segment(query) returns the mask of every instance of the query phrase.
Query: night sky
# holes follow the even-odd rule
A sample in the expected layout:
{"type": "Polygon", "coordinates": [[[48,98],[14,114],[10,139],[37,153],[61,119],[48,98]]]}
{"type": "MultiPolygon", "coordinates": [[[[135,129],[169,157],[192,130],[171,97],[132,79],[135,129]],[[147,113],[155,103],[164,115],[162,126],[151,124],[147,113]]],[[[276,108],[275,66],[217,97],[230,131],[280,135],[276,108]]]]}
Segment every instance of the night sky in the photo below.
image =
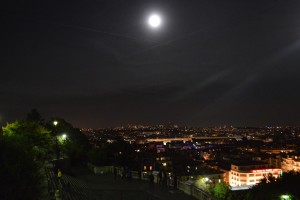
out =
{"type": "Polygon", "coordinates": [[[140,0],[72,1],[12,1],[0,2],[1,36],[0,77],[0,123],[24,118],[31,109],[36,108],[43,117],[60,116],[77,127],[105,127],[128,124],[160,124],[171,123],[190,126],[213,126],[226,125],[241,126],[300,125],[300,0],[294,0],[175,0],[153,1],[140,0]],[[150,28],[147,23],[148,15],[154,12],[162,15],[162,26],[156,29],[150,28]]]}

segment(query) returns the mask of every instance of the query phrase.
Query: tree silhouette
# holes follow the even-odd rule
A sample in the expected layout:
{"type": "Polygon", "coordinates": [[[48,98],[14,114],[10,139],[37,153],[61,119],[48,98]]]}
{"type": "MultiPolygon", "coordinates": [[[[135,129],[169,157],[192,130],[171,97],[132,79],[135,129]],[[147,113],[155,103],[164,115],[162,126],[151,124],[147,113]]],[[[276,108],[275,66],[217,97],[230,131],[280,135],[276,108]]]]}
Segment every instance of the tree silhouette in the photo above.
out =
{"type": "Polygon", "coordinates": [[[49,130],[51,130],[53,137],[57,138],[61,138],[61,137],[64,133],[66,136],[65,140],[60,140],[58,145],[59,145],[65,155],[70,158],[73,164],[77,164],[85,162],[87,159],[88,152],[90,151],[91,146],[87,138],[79,129],[75,128],[68,122],[61,118],[52,118],[46,125],[49,130]],[[53,125],[54,120],[58,122],[57,125],[53,125]]]}
{"type": "Polygon", "coordinates": [[[35,121],[27,121],[23,120],[21,121],[17,121],[12,123],[8,123],[5,127],[2,128],[3,132],[3,133],[8,139],[18,143],[22,146],[22,148],[32,152],[35,156],[35,159],[40,160],[42,161],[45,157],[49,149],[52,139],[49,131],[43,126],[37,122],[35,121]]]}
{"type": "Polygon", "coordinates": [[[41,192],[40,184],[42,179],[39,173],[40,169],[40,163],[36,161],[36,156],[32,150],[33,149],[28,148],[27,144],[22,142],[19,137],[12,137],[1,135],[0,140],[0,180],[0,200],[8,200],[29,199],[33,200],[38,199],[41,192]]]}
{"type": "Polygon", "coordinates": [[[266,176],[262,181],[251,189],[247,194],[245,199],[250,200],[275,199],[279,199],[281,195],[286,194],[290,195],[293,199],[299,199],[300,197],[300,192],[298,184],[300,181],[300,173],[292,171],[291,172],[285,173],[283,175],[280,179],[276,179],[270,175],[266,176]]]}
{"type": "Polygon", "coordinates": [[[44,123],[44,120],[40,114],[36,109],[32,109],[31,112],[28,113],[26,119],[26,120],[30,121],[34,121],[42,124],[44,123]]]}
{"type": "Polygon", "coordinates": [[[229,187],[226,183],[222,182],[217,184],[216,185],[213,190],[213,193],[216,198],[217,196],[217,199],[222,200],[228,199],[227,198],[228,196],[230,191],[229,187]]]}

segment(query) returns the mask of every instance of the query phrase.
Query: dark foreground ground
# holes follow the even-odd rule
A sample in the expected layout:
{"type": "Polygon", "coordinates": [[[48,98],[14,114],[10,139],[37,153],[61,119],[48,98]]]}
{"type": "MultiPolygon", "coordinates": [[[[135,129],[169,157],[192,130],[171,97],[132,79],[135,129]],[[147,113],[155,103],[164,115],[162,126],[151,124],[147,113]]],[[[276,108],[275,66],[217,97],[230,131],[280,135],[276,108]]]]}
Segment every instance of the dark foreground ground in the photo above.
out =
{"type": "Polygon", "coordinates": [[[119,177],[118,176],[116,180],[113,175],[109,174],[102,174],[96,175],[84,168],[77,168],[72,170],[72,174],[70,175],[64,174],[62,179],[64,187],[62,194],[62,199],[79,200],[195,200],[195,198],[186,194],[179,190],[175,190],[169,187],[164,187],[160,185],[156,184],[150,185],[149,181],[135,180],[124,180],[119,177]]]}

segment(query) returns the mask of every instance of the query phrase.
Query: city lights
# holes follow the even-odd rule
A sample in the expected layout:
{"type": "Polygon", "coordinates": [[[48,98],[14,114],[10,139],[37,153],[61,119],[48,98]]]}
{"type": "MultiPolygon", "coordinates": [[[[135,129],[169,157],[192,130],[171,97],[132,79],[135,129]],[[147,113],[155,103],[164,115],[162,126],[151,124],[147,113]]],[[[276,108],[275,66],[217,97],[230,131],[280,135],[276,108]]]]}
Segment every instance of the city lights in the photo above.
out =
{"type": "Polygon", "coordinates": [[[257,200],[262,199],[291,200],[300,199],[300,95],[299,90],[300,54],[300,1],[269,0],[253,1],[129,1],[37,1],[40,3],[19,3],[10,2],[1,7],[3,19],[1,45],[0,152],[0,200],[19,199],[128,199],[201,200],[206,199],[257,200]]]}

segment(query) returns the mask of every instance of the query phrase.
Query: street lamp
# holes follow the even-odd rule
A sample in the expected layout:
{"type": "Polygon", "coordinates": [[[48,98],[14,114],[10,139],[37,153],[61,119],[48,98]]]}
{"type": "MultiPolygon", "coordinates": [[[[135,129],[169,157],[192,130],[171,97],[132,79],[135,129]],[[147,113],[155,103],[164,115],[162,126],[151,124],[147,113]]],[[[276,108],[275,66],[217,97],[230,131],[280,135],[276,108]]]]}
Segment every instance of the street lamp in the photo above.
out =
{"type": "Polygon", "coordinates": [[[206,187],[205,185],[207,191],[208,189],[209,178],[207,177],[206,176],[205,181],[206,187]]]}
{"type": "Polygon", "coordinates": [[[56,127],[58,123],[59,122],[55,120],[54,122],[53,120],[53,125],[56,127]]]}
{"type": "Polygon", "coordinates": [[[64,143],[68,137],[69,136],[65,133],[58,135],[56,135],[56,137],[58,140],[58,144],[60,145],[64,143]]]}
{"type": "Polygon", "coordinates": [[[58,125],[58,121],[54,120],[56,121],[53,121],[53,124],[55,128],[54,129],[54,135],[55,147],[56,159],[58,160],[60,156],[59,153],[58,142],[57,133],[56,126],[58,125]]]}
{"type": "Polygon", "coordinates": [[[63,141],[66,140],[67,136],[68,135],[64,134],[63,133],[62,138],[63,141]]]}
{"type": "Polygon", "coordinates": [[[292,197],[290,195],[284,194],[286,195],[281,195],[280,198],[282,200],[292,200],[292,197]]]}

